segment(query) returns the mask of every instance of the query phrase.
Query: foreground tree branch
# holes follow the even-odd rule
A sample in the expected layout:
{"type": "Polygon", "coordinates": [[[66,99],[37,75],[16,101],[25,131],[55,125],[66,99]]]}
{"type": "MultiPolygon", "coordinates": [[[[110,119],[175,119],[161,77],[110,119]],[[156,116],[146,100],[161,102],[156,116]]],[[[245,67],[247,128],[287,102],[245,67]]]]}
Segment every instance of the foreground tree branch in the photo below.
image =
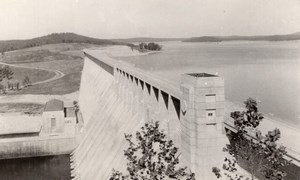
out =
{"type": "Polygon", "coordinates": [[[231,180],[235,179],[239,180],[244,179],[254,179],[258,176],[273,180],[282,180],[287,174],[283,171],[283,167],[291,163],[282,157],[287,153],[284,146],[278,147],[276,143],[280,137],[280,133],[279,129],[274,129],[263,136],[261,132],[257,128],[264,117],[261,113],[258,112],[257,103],[254,99],[250,98],[244,102],[246,109],[245,111],[240,111],[232,112],[231,116],[234,120],[234,124],[237,131],[236,133],[227,133],[228,137],[231,142],[232,143],[222,150],[228,153],[232,158],[226,157],[221,171],[218,167],[213,167],[212,171],[216,176],[218,178],[226,178],[231,180]],[[250,173],[250,177],[238,173],[237,164],[243,166],[250,173]]]}
{"type": "Polygon", "coordinates": [[[153,123],[149,122],[142,127],[140,132],[136,132],[135,136],[135,140],[133,140],[133,135],[129,134],[125,134],[125,138],[129,145],[129,146],[124,152],[124,154],[128,160],[127,167],[128,174],[124,175],[124,174],[118,171],[114,170],[111,175],[110,180],[121,180],[125,179],[136,180],[159,180],[163,179],[190,180],[195,180],[195,174],[187,170],[187,167],[178,167],[180,154],[178,152],[178,148],[174,146],[173,140],[168,140],[166,136],[159,128],[159,122],[153,123]]]}

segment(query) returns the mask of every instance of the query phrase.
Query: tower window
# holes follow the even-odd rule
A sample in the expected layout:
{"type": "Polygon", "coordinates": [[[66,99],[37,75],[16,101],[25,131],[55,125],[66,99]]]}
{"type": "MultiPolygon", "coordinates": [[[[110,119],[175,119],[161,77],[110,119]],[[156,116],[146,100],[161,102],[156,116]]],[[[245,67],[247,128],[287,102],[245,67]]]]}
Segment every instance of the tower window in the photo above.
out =
{"type": "Polygon", "coordinates": [[[216,109],[206,109],[206,123],[208,124],[217,122],[216,121],[216,109]]]}

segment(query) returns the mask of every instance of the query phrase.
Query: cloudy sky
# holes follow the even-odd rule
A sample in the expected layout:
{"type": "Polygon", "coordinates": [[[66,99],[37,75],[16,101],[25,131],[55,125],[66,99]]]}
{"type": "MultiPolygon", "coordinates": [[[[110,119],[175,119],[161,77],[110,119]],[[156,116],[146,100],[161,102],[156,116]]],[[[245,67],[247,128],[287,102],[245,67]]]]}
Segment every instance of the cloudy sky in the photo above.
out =
{"type": "Polygon", "coordinates": [[[49,34],[55,32],[73,32],[84,35],[100,38],[155,37],[188,37],[208,35],[256,35],[279,34],[291,33],[300,31],[300,0],[0,0],[0,40],[31,38],[49,34]]]}

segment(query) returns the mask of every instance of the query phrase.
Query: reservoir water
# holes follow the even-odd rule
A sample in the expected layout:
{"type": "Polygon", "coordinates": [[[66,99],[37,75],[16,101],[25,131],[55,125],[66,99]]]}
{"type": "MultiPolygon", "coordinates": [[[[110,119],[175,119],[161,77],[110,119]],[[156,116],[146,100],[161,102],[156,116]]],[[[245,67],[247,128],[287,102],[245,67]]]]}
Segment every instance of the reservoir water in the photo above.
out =
{"type": "Polygon", "coordinates": [[[0,179],[7,180],[70,180],[70,160],[69,155],[55,155],[57,156],[34,157],[30,158],[26,158],[10,159],[0,160],[0,179]]]}
{"type": "Polygon", "coordinates": [[[233,102],[241,103],[249,97],[255,98],[260,102],[259,107],[261,111],[275,119],[278,119],[291,124],[295,124],[299,125],[300,117],[300,41],[272,42],[253,42],[242,41],[238,42],[204,43],[163,42],[163,51],[142,56],[121,57],[120,59],[128,61],[135,64],[139,67],[146,69],[163,77],[176,82],[180,83],[180,74],[190,72],[206,72],[223,76],[225,80],[225,91],[226,99],[233,102]]]}

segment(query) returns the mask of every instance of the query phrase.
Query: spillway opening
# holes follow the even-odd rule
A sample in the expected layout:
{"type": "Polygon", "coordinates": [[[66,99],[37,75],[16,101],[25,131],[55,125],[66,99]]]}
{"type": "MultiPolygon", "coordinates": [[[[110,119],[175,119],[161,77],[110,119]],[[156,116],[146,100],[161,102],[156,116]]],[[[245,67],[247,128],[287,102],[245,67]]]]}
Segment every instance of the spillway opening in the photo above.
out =
{"type": "Polygon", "coordinates": [[[140,82],[142,90],[144,90],[144,81],[140,80],[140,82]]]}
{"type": "Polygon", "coordinates": [[[151,85],[147,83],[146,82],[146,87],[149,94],[150,96],[151,92],[151,85]]]}
{"type": "Polygon", "coordinates": [[[180,120],[180,100],[172,96],[171,97],[172,101],[177,115],[179,120],[180,120]]]}
{"type": "Polygon", "coordinates": [[[130,75],[131,80],[133,83],[133,77],[134,76],[130,75]]]}
{"type": "Polygon", "coordinates": [[[159,89],[153,86],[153,91],[156,98],[157,102],[159,101],[159,89]]]}
{"type": "Polygon", "coordinates": [[[135,77],[135,81],[137,86],[138,86],[138,80],[139,82],[138,78],[135,77]]]}
{"type": "Polygon", "coordinates": [[[166,108],[167,109],[168,109],[169,97],[169,96],[166,92],[162,91],[161,90],[161,94],[165,104],[166,108]]]}

